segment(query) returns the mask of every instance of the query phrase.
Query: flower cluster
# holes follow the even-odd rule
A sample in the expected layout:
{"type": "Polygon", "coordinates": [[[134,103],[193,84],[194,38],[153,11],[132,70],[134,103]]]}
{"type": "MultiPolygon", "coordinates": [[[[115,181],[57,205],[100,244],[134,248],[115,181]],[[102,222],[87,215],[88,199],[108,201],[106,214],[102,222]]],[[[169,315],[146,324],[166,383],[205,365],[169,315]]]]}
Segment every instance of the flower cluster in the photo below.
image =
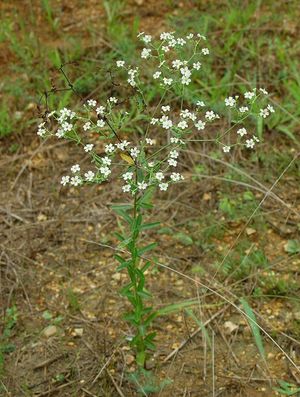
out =
{"type": "MultiPolygon", "coordinates": [[[[52,135],[70,140],[81,146],[85,155],[89,157],[94,168],[82,171],[79,164],[72,165],[69,175],[63,176],[61,180],[62,185],[76,186],[107,181],[112,174],[113,169],[117,171],[116,177],[122,182],[121,188],[123,192],[132,194],[141,193],[151,186],[165,192],[171,184],[181,182],[184,178],[181,172],[180,155],[187,143],[213,141],[222,148],[224,153],[229,153],[232,147],[238,145],[252,150],[259,141],[255,134],[251,133],[245,123],[252,117],[260,117],[264,119],[274,112],[274,107],[267,103],[268,92],[262,88],[245,92],[242,96],[236,95],[225,98],[223,110],[216,106],[208,106],[202,98],[197,98],[193,104],[188,105],[182,99],[180,111],[167,100],[172,97],[172,93],[184,92],[188,89],[192,90],[194,76],[201,72],[204,58],[210,54],[209,49],[201,44],[207,39],[199,34],[190,33],[184,37],[176,37],[173,32],[163,32],[158,41],[142,32],[138,36],[143,44],[140,55],[143,62],[150,62],[152,82],[147,78],[147,84],[159,85],[159,95],[155,109],[148,104],[144,109],[144,113],[135,118],[134,111],[115,96],[111,96],[101,104],[95,99],[89,99],[77,113],[65,107],[48,115],[48,122],[44,121],[39,125],[37,134],[41,137],[52,135]],[[231,117],[236,123],[226,131],[222,131],[220,119],[226,111],[230,112],[231,117]],[[122,127],[130,124],[132,130],[145,131],[144,136],[129,137],[133,142],[128,141],[122,127]],[[217,137],[204,139],[212,130],[217,131],[217,137]],[[160,138],[156,140],[148,136],[152,132],[160,138]],[[233,144],[227,144],[232,140],[232,131],[235,135],[233,144]],[[214,122],[214,128],[209,127],[214,122]],[[152,113],[148,110],[154,109],[152,113]]],[[[129,65],[123,60],[117,60],[116,65],[120,74],[132,89],[145,100],[143,93],[144,83],[142,72],[139,67],[129,65]]],[[[135,102],[128,101],[130,106],[135,106],[135,102]]]]}

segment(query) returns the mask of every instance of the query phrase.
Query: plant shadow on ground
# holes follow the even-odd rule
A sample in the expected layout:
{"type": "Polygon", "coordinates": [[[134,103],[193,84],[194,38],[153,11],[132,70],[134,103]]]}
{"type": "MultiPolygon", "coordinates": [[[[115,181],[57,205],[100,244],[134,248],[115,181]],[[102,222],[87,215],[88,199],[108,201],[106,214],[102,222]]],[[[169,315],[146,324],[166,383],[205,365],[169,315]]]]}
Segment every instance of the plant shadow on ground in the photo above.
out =
{"type": "MultiPolygon", "coordinates": [[[[136,46],[135,35],[140,30],[155,33],[168,27],[186,32],[193,29],[207,35],[218,61],[206,67],[206,80],[199,82],[199,95],[212,101],[236,92],[241,84],[254,83],[268,87],[278,111],[271,124],[254,126],[264,142],[262,148],[255,154],[246,158],[240,153],[224,160],[209,148],[192,147],[186,154],[186,190],[175,189],[170,197],[161,196],[157,200],[153,217],[161,220],[160,245],[156,253],[157,263],[149,271],[149,284],[162,315],[155,323],[158,346],[154,361],[148,364],[163,388],[156,396],[188,396],[207,395],[240,396],[290,395],[299,381],[299,374],[272,342],[261,334],[265,352],[265,361],[261,356],[251,328],[244,317],[204,286],[209,286],[240,306],[239,297],[244,297],[254,311],[258,321],[299,366],[300,311],[299,292],[299,211],[299,163],[291,162],[299,149],[300,82],[297,2],[292,1],[282,9],[280,2],[246,2],[242,12],[239,2],[210,2],[204,6],[196,2],[181,4],[175,1],[157,2],[96,2],[71,1],[66,5],[45,0],[38,5],[28,1],[28,16],[18,1],[0,5],[2,16],[0,39],[3,80],[0,111],[1,194],[0,219],[2,225],[1,246],[1,298],[3,310],[2,333],[0,340],[0,390],[4,395],[29,396],[55,395],[60,396],[96,396],[137,395],[138,385],[128,379],[127,373],[134,374],[134,360],[124,338],[131,333],[121,318],[126,306],[117,292],[125,281],[125,275],[116,273],[111,247],[117,244],[112,232],[116,220],[106,204],[119,200],[118,190],[104,185],[81,191],[74,189],[67,192],[58,189],[60,174],[80,157],[78,152],[59,142],[54,146],[39,145],[35,132],[37,94],[52,88],[67,88],[66,81],[57,69],[64,63],[77,92],[83,97],[96,96],[100,98],[111,93],[109,69],[118,57],[131,61],[136,46]],[[200,285],[158,265],[166,265],[199,281],[200,285]],[[270,195],[267,190],[288,166],[286,171],[270,195]],[[175,305],[165,312],[162,308],[169,304],[175,305]]],[[[79,103],[70,90],[49,97],[49,107],[62,107],[70,102],[79,103]]]]}

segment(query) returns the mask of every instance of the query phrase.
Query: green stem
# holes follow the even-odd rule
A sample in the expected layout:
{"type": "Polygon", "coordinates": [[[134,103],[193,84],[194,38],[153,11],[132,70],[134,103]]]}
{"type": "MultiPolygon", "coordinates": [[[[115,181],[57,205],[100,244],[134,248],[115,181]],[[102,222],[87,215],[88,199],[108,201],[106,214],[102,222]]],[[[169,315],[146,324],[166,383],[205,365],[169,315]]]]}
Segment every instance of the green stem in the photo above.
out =
{"type": "MultiPolygon", "coordinates": [[[[139,262],[137,252],[137,242],[139,235],[139,229],[136,230],[136,226],[137,218],[141,215],[138,206],[138,195],[137,190],[134,194],[133,213],[133,220],[131,228],[132,247],[131,252],[131,259],[133,270],[135,275],[133,281],[132,279],[135,299],[136,303],[134,307],[134,312],[137,323],[136,330],[137,334],[136,335],[137,339],[136,348],[136,358],[137,364],[141,367],[145,368],[145,351],[144,336],[141,332],[141,328],[143,328],[143,318],[142,311],[144,306],[142,297],[138,294],[139,290],[139,284],[140,278],[137,271],[139,262]]],[[[138,176],[137,173],[138,167],[135,162],[135,184],[137,185],[138,176]]]]}

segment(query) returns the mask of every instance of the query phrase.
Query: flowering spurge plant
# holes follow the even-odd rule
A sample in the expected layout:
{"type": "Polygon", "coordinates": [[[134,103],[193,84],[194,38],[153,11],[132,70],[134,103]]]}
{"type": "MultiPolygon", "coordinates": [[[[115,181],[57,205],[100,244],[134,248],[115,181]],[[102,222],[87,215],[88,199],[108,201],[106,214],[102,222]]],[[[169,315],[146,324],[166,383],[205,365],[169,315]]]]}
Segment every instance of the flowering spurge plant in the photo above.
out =
{"type": "Polygon", "coordinates": [[[151,265],[151,261],[146,259],[145,254],[157,245],[154,243],[141,245],[140,238],[145,231],[158,226],[159,222],[144,222],[144,212],[152,207],[151,200],[156,189],[164,193],[174,184],[183,182],[181,155],[186,146],[198,142],[214,142],[222,152],[227,153],[237,146],[250,150],[255,148],[260,139],[248,128],[256,119],[269,117],[275,110],[267,101],[268,93],[264,88],[254,89],[224,99],[222,112],[216,113],[216,107],[220,110],[220,105],[209,106],[200,95],[196,82],[202,78],[201,74],[202,64],[211,52],[205,44],[206,38],[199,34],[189,34],[185,37],[178,37],[173,33],[162,33],[159,39],[154,40],[152,36],[142,33],[137,35],[143,44],[136,66],[128,65],[122,60],[116,60],[116,71],[125,83],[113,85],[114,92],[107,100],[90,99],[76,112],[66,108],[48,113],[38,128],[38,135],[42,137],[54,136],[58,139],[67,139],[82,147],[82,153],[89,157],[91,165],[87,168],[82,169],[80,164],[74,164],[67,175],[62,176],[61,182],[62,186],[79,186],[104,183],[114,179],[118,183],[127,203],[111,207],[123,220],[127,227],[117,234],[122,254],[114,256],[119,264],[117,271],[127,270],[130,282],[121,289],[121,295],[127,298],[133,308],[124,316],[135,332],[130,341],[131,345],[135,350],[138,369],[146,368],[146,362],[149,352],[155,348],[154,339],[156,334],[150,329],[157,313],[148,302],[152,296],[146,287],[146,271],[151,265]],[[150,86],[156,95],[148,95],[150,86]],[[124,97],[124,87],[131,92],[124,97]],[[145,70],[151,70],[151,77],[146,75],[145,70]],[[226,130],[221,129],[223,125],[229,126],[226,130]]]}

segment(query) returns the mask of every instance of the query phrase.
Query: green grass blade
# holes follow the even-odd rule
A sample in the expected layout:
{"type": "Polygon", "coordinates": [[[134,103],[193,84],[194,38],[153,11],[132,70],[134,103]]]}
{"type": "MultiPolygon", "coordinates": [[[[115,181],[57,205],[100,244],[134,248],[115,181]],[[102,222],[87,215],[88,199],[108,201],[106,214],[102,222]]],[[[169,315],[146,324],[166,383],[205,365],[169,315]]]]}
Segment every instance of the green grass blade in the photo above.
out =
{"type": "Polygon", "coordinates": [[[208,333],[206,329],[204,324],[196,317],[192,310],[188,309],[185,309],[186,313],[194,320],[201,330],[210,348],[212,346],[210,338],[208,333]]]}
{"type": "Polygon", "coordinates": [[[247,315],[247,318],[249,322],[258,350],[262,358],[265,360],[266,356],[262,338],[261,335],[259,327],[258,327],[256,318],[254,313],[248,303],[244,298],[241,298],[240,300],[242,304],[244,310],[247,315]]]}

